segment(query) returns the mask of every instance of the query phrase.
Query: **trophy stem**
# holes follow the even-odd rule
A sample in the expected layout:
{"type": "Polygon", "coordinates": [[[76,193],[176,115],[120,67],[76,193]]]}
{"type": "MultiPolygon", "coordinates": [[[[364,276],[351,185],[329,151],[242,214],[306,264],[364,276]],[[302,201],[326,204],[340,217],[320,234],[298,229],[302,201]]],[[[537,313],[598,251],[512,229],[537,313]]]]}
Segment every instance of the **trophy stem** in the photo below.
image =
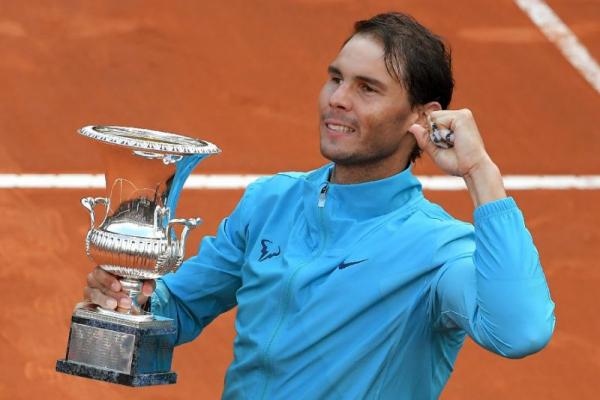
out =
{"type": "Polygon", "coordinates": [[[143,281],[138,279],[124,278],[119,279],[123,291],[131,298],[132,304],[130,310],[119,308],[117,308],[117,311],[125,314],[129,314],[138,315],[144,313],[138,301],[138,297],[142,292],[143,281]]]}

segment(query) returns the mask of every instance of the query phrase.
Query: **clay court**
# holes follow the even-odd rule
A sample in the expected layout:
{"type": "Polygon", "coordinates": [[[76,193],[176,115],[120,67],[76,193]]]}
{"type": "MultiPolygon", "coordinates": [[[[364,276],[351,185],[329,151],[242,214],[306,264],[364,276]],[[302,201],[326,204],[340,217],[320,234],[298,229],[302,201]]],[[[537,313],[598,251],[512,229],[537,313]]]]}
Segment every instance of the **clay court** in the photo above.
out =
{"type": "MultiPolygon", "coordinates": [[[[513,0],[468,1],[414,0],[399,1],[317,0],[212,1],[44,2],[0,1],[0,174],[103,174],[103,163],[88,140],[76,134],[77,128],[92,124],[135,126],[181,133],[211,141],[223,149],[221,154],[201,162],[195,174],[261,174],[318,168],[324,161],[319,155],[316,98],[326,75],[326,68],[355,21],[391,9],[407,12],[447,39],[453,49],[456,89],[451,108],[472,108],[492,158],[507,175],[600,175],[600,96],[513,0]]],[[[219,399],[225,371],[232,357],[234,310],[214,321],[195,342],[176,348],[172,367],[178,374],[177,385],[134,389],[56,373],[55,360],[64,357],[73,307],[80,300],[87,273],[94,267],[84,254],[84,240],[90,220],[78,201],[85,196],[103,196],[102,189],[26,188],[0,188],[1,231],[0,399],[219,399]]],[[[467,341],[441,399],[597,399],[600,392],[600,320],[595,306],[600,285],[600,188],[575,190],[509,190],[522,209],[539,250],[556,308],[557,323],[553,339],[543,352],[517,361],[500,358],[467,341]]],[[[203,235],[214,233],[218,222],[232,210],[243,190],[183,190],[178,212],[182,217],[201,216],[206,222],[191,235],[187,253],[194,254],[203,235]]],[[[595,59],[600,59],[600,0],[550,0],[546,1],[595,59]]],[[[466,191],[427,190],[426,195],[460,219],[472,221],[472,204],[466,191]]],[[[417,175],[441,175],[426,158],[417,162],[417,175]]]]}

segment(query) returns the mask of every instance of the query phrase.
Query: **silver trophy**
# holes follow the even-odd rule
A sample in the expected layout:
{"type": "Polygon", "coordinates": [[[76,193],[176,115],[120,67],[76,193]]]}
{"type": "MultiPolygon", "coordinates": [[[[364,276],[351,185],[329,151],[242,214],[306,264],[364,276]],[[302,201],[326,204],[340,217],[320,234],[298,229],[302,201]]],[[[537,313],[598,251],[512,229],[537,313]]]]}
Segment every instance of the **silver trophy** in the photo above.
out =
{"type": "Polygon", "coordinates": [[[79,307],[73,313],[66,357],[57,361],[56,371],[131,386],[139,386],[174,383],[177,375],[170,370],[176,331],[173,320],[155,315],[139,306],[137,299],[144,279],[155,279],[178,269],[185,255],[185,244],[188,233],[202,221],[198,218],[175,218],[176,205],[185,181],[195,166],[206,156],[221,152],[216,146],[208,142],[175,134],[144,129],[110,126],[88,126],[78,130],[81,135],[98,141],[106,163],[106,197],[86,197],[80,202],[90,213],[90,228],[86,237],[86,252],[95,264],[118,277],[124,291],[132,298],[132,309],[107,310],[89,304],[79,307]],[[104,209],[101,215],[98,211],[98,206],[104,209]]]}

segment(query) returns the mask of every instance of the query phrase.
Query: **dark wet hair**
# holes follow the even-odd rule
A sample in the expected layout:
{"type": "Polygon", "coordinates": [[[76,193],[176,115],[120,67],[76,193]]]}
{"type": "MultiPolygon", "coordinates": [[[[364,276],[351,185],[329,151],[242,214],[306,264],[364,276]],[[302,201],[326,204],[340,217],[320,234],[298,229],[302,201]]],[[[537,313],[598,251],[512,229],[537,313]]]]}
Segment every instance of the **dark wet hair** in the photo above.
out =
{"type": "MultiPolygon", "coordinates": [[[[409,15],[395,12],[391,12],[377,15],[367,20],[357,21],[354,25],[354,33],[343,43],[345,44],[353,37],[357,35],[368,35],[374,37],[382,43],[384,48],[384,60],[389,74],[407,90],[411,106],[421,105],[433,101],[439,102],[443,110],[447,108],[451,101],[454,85],[451,64],[451,52],[440,37],[434,34],[409,15]]],[[[413,162],[422,154],[417,145],[411,154],[409,161],[413,162]]]]}

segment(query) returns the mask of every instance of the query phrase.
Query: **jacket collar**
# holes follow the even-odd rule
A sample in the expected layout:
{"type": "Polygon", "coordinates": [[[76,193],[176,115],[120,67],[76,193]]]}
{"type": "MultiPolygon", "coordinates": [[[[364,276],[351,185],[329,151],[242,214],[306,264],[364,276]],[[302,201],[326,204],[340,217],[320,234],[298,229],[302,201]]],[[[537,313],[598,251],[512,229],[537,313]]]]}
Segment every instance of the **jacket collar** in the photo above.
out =
{"type": "Polygon", "coordinates": [[[324,208],[332,219],[350,219],[359,220],[377,217],[400,209],[411,204],[422,197],[422,191],[421,184],[412,173],[412,164],[403,171],[395,175],[379,180],[355,184],[340,184],[330,183],[329,180],[334,164],[328,164],[308,174],[307,178],[312,195],[314,202],[312,207],[318,207],[318,198],[323,188],[327,186],[324,208]]]}

